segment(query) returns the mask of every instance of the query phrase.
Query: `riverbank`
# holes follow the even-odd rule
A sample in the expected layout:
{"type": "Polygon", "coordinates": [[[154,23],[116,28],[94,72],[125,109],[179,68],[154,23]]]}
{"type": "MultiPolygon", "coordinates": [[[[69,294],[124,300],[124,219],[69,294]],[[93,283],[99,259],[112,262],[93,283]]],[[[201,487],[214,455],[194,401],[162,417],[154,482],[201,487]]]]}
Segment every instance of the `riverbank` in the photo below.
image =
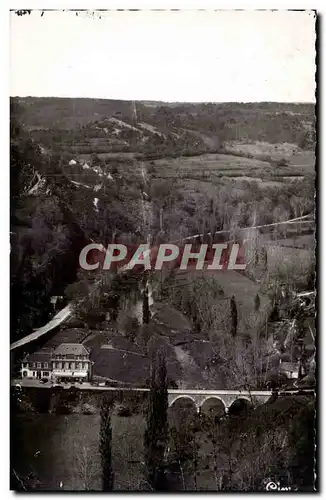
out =
{"type": "Polygon", "coordinates": [[[11,412],[19,414],[24,413],[37,413],[62,414],[66,415],[75,413],[82,414],[99,414],[103,399],[105,399],[113,408],[123,406],[129,414],[144,412],[147,402],[148,389],[136,391],[129,389],[125,389],[102,387],[92,387],[90,388],[71,386],[64,388],[61,386],[44,386],[32,386],[24,387],[15,385],[11,389],[11,412]]]}

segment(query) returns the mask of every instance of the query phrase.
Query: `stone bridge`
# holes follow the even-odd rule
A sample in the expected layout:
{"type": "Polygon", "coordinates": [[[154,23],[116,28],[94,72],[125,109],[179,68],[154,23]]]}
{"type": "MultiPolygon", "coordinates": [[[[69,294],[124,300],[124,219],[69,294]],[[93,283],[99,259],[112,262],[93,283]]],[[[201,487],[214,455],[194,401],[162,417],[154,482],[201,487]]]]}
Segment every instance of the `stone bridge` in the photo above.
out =
{"type": "Polygon", "coordinates": [[[197,412],[200,412],[201,408],[206,401],[219,401],[223,404],[226,414],[235,401],[240,400],[251,406],[255,407],[266,402],[271,397],[272,393],[271,391],[251,391],[229,390],[207,390],[177,389],[168,389],[168,403],[170,408],[176,401],[188,399],[192,401],[196,407],[197,412]]]}
{"type": "MultiPolygon", "coordinates": [[[[178,401],[191,401],[198,413],[206,402],[213,403],[219,402],[223,408],[225,413],[228,413],[229,408],[237,401],[244,401],[247,405],[255,407],[266,402],[272,395],[272,391],[252,391],[230,390],[216,390],[194,389],[183,389],[168,389],[168,406],[171,407],[178,401]]],[[[81,385],[76,383],[74,387],[80,390],[126,392],[126,393],[137,392],[149,392],[150,388],[112,387],[103,385],[99,386],[95,386],[85,382],[81,385]]],[[[38,380],[20,379],[11,381],[11,385],[16,385],[28,387],[44,388],[44,385],[40,385],[38,380]]],[[[67,390],[71,388],[70,383],[62,387],[67,390]]],[[[52,385],[47,387],[51,389],[52,385]]]]}

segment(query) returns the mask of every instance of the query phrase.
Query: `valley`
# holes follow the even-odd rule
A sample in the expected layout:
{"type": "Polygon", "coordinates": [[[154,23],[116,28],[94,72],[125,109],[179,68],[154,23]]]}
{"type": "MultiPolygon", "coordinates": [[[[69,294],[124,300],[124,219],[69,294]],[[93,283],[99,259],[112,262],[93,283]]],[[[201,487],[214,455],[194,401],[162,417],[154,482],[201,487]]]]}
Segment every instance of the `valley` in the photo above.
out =
{"type": "MultiPolygon", "coordinates": [[[[36,378],[20,381],[25,395],[34,390],[46,395],[62,385],[72,402],[78,393],[145,389],[151,388],[151,368],[157,352],[164,357],[168,391],[267,391],[272,398],[259,408],[238,408],[226,422],[224,414],[208,413],[207,419],[195,415],[184,428],[170,418],[169,450],[165,459],[169,481],[177,490],[194,489],[222,489],[227,476],[228,487],[257,488],[254,477],[255,464],[251,462],[250,485],[239,472],[249,455],[242,443],[252,446],[255,425],[276,414],[282,442],[275,441],[265,426],[265,447],[271,442],[283,457],[294,450],[291,418],[307,408],[314,404],[311,394],[315,386],[315,138],[313,105],[272,103],[222,103],[218,104],[156,103],[85,99],[33,98],[11,98],[11,347],[12,377],[18,385],[29,357],[39,353],[49,355],[51,374],[54,351],[64,344],[85,346],[92,369],[82,386],[36,378]],[[161,271],[119,272],[98,270],[86,271],[79,266],[80,251],[88,244],[120,243],[132,247],[147,242],[153,252],[163,243],[210,245],[223,242],[240,244],[246,270],[186,271],[171,267],[161,271]],[[220,418],[217,428],[211,418],[220,418]],[[285,405],[286,423],[281,418],[285,405]]],[[[100,432],[99,416],[86,404],[77,406],[57,405],[51,415],[14,395],[14,413],[19,432],[28,432],[30,415],[35,412],[42,426],[48,426],[57,451],[48,459],[56,472],[51,480],[50,469],[35,464],[36,476],[44,478],[31,489],[57,488],[61,480],[65,489],[100,489],[98,454],[93,448],[98,437],[90,436],[73,475],[69,472],[76,450],[67,453],[68,465],[56,463],[69,428],[79,435],[91,424],[96,435],[100,432]],[[90,477],[86,488],[80,476],[86,466],[90,477]],[[89,456],[96,456],[95,470],[91,470],[89,456]]],[[[144,404],[136,408],[120,395],[114,403],[113,428],[113,467],[116,472],[115,489],[149,489],[143,470],[143,445],[146,411],[144,404]],[[126,407],[128,415],[119,415],[118,404],[126,407]]],[[[189,411],[187,398],[183,398],[175,406],[176,419],[189,411]]],[[[28,474],[29,465],[17,464],[19,478],[28,474]]],[[[276,460],[272,453],[265,460],[276,460]]],[[[260,482],[264,473],[259,469],[260,482]]]]}

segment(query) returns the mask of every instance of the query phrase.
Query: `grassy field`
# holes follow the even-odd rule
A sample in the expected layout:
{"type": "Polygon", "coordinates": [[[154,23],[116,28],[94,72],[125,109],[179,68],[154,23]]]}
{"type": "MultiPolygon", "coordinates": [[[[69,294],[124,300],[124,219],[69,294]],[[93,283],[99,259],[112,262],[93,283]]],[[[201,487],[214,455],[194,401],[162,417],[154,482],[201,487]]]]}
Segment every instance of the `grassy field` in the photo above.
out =
{"type": "MultiPolygon", "coordinates": [[[[281,239],[278,240],[278,244],[283,247],[299,248],[306,249],[313,248],[316,244],[316,242],[314,234],[304,234],[299,236],[293,235],[292,237],[281,239]]],[[[272,245],[276,242],[267,238],[266,237],[265,244],[269,244],[272,245]]]]}
{"type": "Polygon", "coordinates": [[[163,159],[155,160],[154,163],[156,168],[157,176],[169,178],[185,178],[189,179],[196,178],[201,179],[206,178],[211,182],[223,176],[248,175],[248,172],[257,174],[267,173],[270,166],[267,162],[235,156],[222,154],[206,154],[201,156],[191,157],[183,157],[175,159],[163,159]]]}
{"type": "MultiPolygon", "coordinates": [[[[297,152],[288,156],[277,154],[273,156],[266,155],[264,160],[253,157],[253,158],[238,155],[241,151],[231,149],[229,154],[206,154],[189,158],[185,157],[173,159],[163,158],[154,161],[157,176],[165,178],[182,178],[203,180],[205,177],[210,183],[222,177],[243,177],[263,180],[267,180],[272,176],[300,176],[314,171],[315,160],[313,152],[297,152]],[[289,165],[276,165],[275,162],[282,159],[283,157],[288,161],[289,165]]],[[[247,154],[244,150],[242,153],[247,154]]]]}
{"type": "MultiPolygon", "coordinates": [[[[252,216],[254,211],[253,207],[246,207],[247,220],[244,220],[242,202],[248,205],[256,199],[260,198],[259,204],[257,208],[258,224],[291,218],[289,211],[293,209],[289,202],[289,191],[293,193],[300,192],[299,196],[306,196],[306,200],[311,201],[311,189],[314,173],[314,155],[312,151],[296,153],[286,157],[286,163],[278,164],[277,159],[267,155],[259,155],[266,159],[250,158],[233,154],[205,154],[191,157],[163,158],[144,163],[147,167],[152,183],[158,182],[163,188],[165,184],[177,191],[177,199],[173,203],[173,207],[165,209],[164,220],[164,228],[171,240],[202,232],[207,220],[210,220],[209,224],[214,223],[213,218],[209,219],[209,203],[213,203],[218,214],[225,212],[234,213],[233,208],[236,204],[243,220],[241,223],[235,214],[231,216],[242,226],[255,225],[252,216]],[[279,213],[275,210],[279,206],[279,213]],[[302,195],[306,188],[307,193],[302,195]]],[[[154,207],[156,202],[153,196],[154,207]]]]}
{"type": "MultiPolygon", "coordinates": [[[[270,306],[270,300],[266,295],[261,293],[261,288],[259,284],[251,280],[242,274],[231,270],[227,270],[223,271],[196,271],[192,276],[201,276],[214,278],[219,286],[223,289],[226,298],[231,298],[234,294],[239,313],[239,318],[242,319],[246,317],[249,313],[253,311],[254,305],[254,300],[257,293],[259,294],[261,302],[261,311],[268,311],[270,306]]],[[[189,273],[186,274],[181,272],[176,277],[178,283],[192,278],[189,277],[189,273]]]]}

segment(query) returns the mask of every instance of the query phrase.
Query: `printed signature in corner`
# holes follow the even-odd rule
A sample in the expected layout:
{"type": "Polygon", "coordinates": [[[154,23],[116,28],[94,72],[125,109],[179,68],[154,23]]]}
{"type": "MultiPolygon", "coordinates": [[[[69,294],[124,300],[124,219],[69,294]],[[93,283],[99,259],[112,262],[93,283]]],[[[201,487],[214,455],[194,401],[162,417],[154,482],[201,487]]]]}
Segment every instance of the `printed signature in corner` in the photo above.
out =
{"type": "Polygon", "coordinates": [[[267,483],[265,488],[267,492],[268,491],[295,491],[295,489],[293,489],[289,486],[281,486],[279,482],[278,482],[271,481],[267,483]]]}

